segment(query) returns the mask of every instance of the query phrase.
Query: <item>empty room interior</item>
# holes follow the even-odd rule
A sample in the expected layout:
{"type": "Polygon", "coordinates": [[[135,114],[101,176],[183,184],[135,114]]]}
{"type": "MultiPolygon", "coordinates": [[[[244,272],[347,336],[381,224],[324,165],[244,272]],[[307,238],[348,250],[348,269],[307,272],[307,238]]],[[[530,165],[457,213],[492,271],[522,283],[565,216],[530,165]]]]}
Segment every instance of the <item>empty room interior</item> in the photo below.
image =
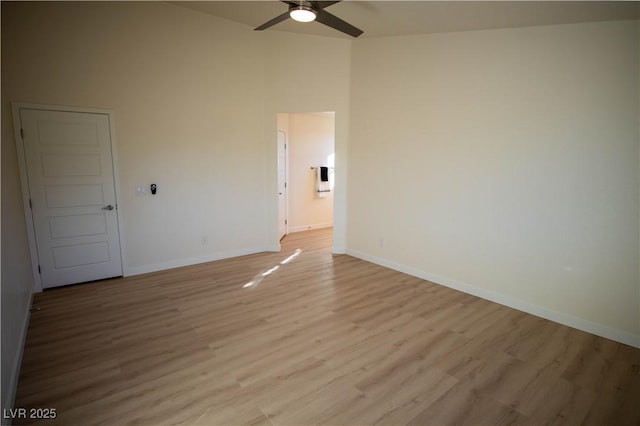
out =
{"type": "Polygon", "coordinates": [[[611,1],[561,2],[342,1],[1,2],[1,240],[2,424],[385,425],[640,425],[640,3],[611,1]]]}

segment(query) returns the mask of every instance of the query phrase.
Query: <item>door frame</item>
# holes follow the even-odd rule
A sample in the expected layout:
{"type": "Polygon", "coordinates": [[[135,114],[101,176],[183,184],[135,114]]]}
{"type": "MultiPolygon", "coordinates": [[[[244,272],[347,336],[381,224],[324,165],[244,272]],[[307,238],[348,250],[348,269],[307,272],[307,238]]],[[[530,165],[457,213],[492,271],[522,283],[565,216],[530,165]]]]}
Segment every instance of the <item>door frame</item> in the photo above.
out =
{"type": "Polygon", "coordinates": [[[21,132],[21,123],[20,110],[28,109],[108,115],[111,146],[111,156],[113,168],[116,204],[116,211],[118,226],[118,234],[120,241],[120,262],[122,266],[123,276],[127,275],[124,267],[125,249],[121,200],[122,200],[119,181],[119,172],[116,151],[115,114],[113,110],[97,108],[36,104],[17,102],[12,102],[13,123],[17,154],[23,204],[33,280],[33,292],[43,292],[41,277],[38,268],[39,263],[34,223],[30,203],[30,196],[24,143],[21,132]]]}
{"type": "MultiPolygon", "coordinates": [[[[289,200],[288,193],[289,181],[288,177],[289,173],[289,143],[288,132],[277,128],[277,133],[282,132],[285,136],[285,161],[284,165],[285,173],[285,186],[284,190],[285,204],[285,210],[284,214],[285,220],[285,236],[289,234],[288,218],[289,208],[289,200]]],[[[279,152],[278,154],[279,146],[276,150],[277,157],[276,161],[278,162],[279,152]]],[[[280,215],[279,202],[278,200],[278,220],[280,215]]],[[[279,226],[277,232],[279,236],[279,226]]],[[[278,145],[278,143],[276,137],[276,141],[278,145]]],[[[279,168],[278,173],[279,175],[279,168]]]]}

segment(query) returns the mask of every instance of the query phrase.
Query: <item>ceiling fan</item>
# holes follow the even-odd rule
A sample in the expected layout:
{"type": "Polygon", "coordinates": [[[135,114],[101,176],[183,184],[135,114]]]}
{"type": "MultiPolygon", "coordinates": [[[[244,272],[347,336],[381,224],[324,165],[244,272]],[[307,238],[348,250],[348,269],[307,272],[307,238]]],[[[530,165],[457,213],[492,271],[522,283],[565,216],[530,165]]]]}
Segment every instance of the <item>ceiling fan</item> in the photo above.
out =
{"type": "Polygon", "coordinates": [[[310,22],[315,20],[323,24],[356,38],[364,32],[323,9],[341,1],[305,1],[307,0],[294,1],[280,0],[289,5],[289,10],[254,29],[260,31],[266,29],[287,19],[291,18],[299,22],[310,22]]]}

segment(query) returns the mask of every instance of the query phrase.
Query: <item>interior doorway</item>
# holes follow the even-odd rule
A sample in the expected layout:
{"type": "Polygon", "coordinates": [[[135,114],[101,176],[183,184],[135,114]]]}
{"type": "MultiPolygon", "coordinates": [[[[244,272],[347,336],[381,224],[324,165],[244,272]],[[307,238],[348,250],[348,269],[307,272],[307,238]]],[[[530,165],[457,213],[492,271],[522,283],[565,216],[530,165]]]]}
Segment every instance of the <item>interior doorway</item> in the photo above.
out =
{"type": "Polygon", "coordinates": [[[278,142],[278,199],[279,235],[280,239],[289,233],[333,227],[334,205],[335,141],[335,112],[315,112],[305,113],[278,113],[277,118],[278,142]]]}

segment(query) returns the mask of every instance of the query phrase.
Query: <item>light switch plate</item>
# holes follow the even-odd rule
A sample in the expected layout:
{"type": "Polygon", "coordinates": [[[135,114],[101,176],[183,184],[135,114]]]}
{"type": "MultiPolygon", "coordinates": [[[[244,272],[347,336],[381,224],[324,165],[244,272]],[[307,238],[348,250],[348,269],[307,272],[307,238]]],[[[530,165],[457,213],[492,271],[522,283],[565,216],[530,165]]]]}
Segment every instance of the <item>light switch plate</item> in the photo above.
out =
{"type": "Polygon", "coordinates": [[[146,186],[144,185],[136,185],[135,190],[135,194],[138,195],[146,195],[147,193],[146,186]]]}

